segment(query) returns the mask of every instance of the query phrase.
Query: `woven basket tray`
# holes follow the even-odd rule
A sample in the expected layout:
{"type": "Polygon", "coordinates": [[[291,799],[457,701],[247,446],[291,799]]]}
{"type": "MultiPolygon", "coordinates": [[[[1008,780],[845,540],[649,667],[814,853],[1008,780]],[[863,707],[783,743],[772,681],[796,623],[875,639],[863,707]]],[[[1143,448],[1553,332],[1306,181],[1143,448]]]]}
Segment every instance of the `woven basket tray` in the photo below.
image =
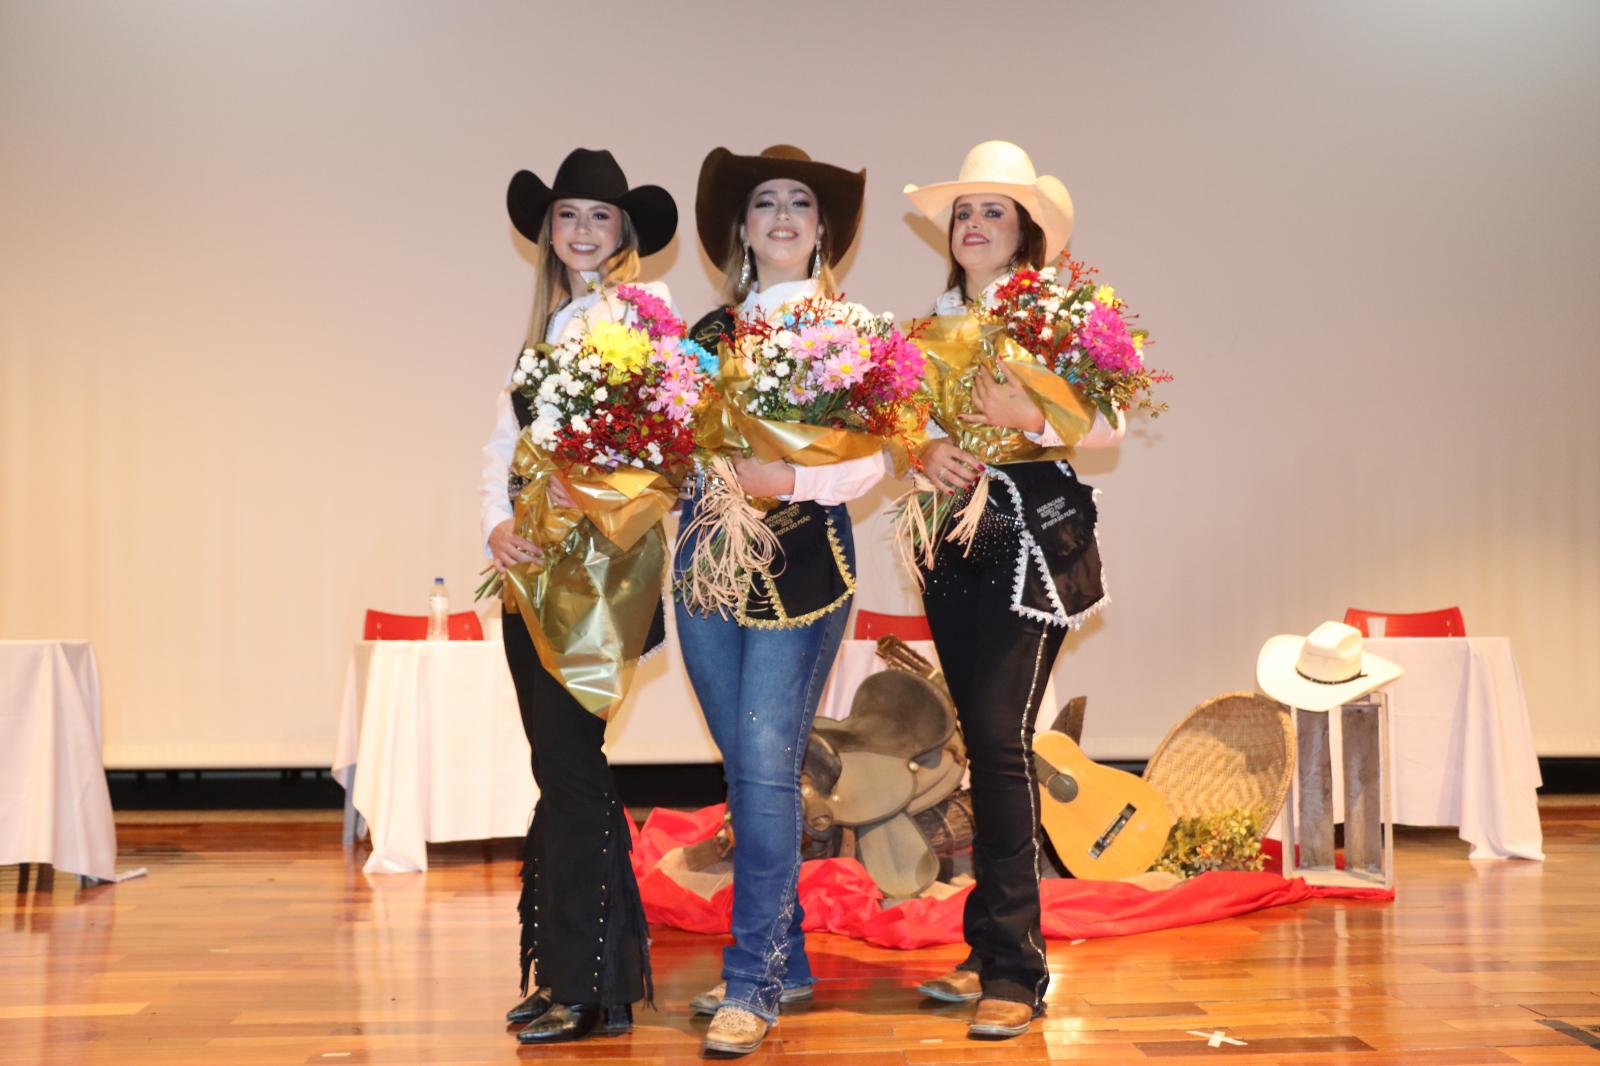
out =
{"type": "Polygon", "coordinates": [[[1175,817],[1207,816],[1233,808],[1264,808],[1263,831],[1271,825],[1285,801],[1295,763],[1296,745],[1292,722],[1285,706],[1256,693],[1238,692],[1216,696],[1199,705],[1167,734],[1148,762],[1143,777],[1166,797],[1175,817]]]}

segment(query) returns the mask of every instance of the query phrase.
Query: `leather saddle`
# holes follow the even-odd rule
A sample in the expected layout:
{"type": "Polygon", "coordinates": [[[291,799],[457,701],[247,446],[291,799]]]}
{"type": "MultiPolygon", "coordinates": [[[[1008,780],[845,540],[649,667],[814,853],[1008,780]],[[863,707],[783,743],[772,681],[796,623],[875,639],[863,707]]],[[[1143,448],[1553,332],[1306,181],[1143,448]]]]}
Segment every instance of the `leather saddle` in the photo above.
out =
{"type": "Polygon", "coordinates": [[[965,748],[957,728],[955,711],[941,676],[902,646],[885,656],[895,668],[869,676],[856,691],[849,714],[842,720],[816,719],[809,741],[802,773],[802,792],[808,836],[837,844],[853,836],[855,854],[888,898],[917,896],[937,878],[940,859],[914,817],[940,804],[959,788],[966,766],[965,748]]]}

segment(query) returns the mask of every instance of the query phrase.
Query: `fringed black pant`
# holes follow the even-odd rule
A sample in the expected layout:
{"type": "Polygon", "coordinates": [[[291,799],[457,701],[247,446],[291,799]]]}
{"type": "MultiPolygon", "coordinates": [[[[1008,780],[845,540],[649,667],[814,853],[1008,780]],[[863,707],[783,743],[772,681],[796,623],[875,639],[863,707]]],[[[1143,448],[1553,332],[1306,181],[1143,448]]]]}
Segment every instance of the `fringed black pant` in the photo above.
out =
{"type": "Polygon", "coordinates": [[[631,840],[627,816],[602,749],[606,722],[583,709],[541,665],[521,616],[508,613],[504,617],[505,649],[532,755],[532,769],[540,794],[525,845],[521,901],[521,979],[525,995],[531,982],[550,989],[554,1002],[619,1006],[651,996],[647,926],[630,858],[631,840]]]}

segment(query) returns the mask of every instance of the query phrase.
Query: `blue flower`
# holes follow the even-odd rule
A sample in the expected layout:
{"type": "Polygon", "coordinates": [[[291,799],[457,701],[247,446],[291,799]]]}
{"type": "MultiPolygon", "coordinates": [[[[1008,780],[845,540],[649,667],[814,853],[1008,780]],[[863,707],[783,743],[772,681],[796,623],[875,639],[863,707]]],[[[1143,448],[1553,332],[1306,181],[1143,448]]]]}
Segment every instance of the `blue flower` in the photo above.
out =
{"type": "Polygon", "coordinates": [[[686,338],[682,340],[683,351],[687,354],[691,354],[695,357],[698,369],[703,373],[714,376],[718,374],[720,367],[720,362],[718,357],[694,341],[686,338]]]}

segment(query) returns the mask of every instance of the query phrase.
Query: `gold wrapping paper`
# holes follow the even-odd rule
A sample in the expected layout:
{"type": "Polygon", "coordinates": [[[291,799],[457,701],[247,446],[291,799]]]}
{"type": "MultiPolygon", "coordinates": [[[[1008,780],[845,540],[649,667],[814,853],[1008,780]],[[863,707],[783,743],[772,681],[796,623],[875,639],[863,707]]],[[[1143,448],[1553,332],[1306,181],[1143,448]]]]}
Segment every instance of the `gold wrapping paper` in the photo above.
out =
{"type": "Polygon", "coordinates": [[[563,470],[524,434],[514,453],[511,470],[528,481],[513,502],[514,532],[546,549],[544,561],[507,567],[503,594],[507,608],[524,617],[541,663],[585,709],[604,719],[609,716],[625,695],[661,600],[669,556],[662,521],[676,500],[676,491],[665,475],[631,468],[609,472],[582,466],[563,470]],[[559,479],[577,506],[554,507],[547,496],[551,479],[559,479]]]}
{"type": "Polygon", "coordinates": [[[936,316],[912,322],[908,327],[928,358],[924,380],[925,398],[931,405],[930,417],[959,447],[992,465],[1071,458],[1073,446],[1086,435],[1095,417],[1096,407],[1063,379],[1039,363],[998,325],[970,316],[936,316]],[[1003,365],[1009,375],[1039,406],[1064,445],[1043,449],[1019,430],[961,421],[957,416],[973,412],[971,389],[978,373],[995,373],[996,365],[1003,365]]]}

